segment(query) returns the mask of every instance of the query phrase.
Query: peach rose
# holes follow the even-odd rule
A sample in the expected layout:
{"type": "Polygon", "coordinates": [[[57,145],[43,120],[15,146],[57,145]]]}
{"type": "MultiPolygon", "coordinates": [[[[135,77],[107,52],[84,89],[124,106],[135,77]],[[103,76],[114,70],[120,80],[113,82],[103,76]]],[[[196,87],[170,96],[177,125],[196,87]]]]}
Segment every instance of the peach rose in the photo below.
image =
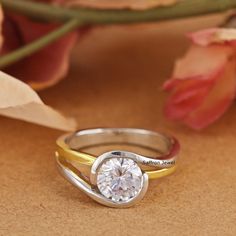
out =
{"type": "Polygon", "coordinates": [[[234,101],[236,94],[236,29],[213,28],[189,34],[189,38],[192,40],[193,44],[185,56],[181,59],[177,61],[174,70],[172,77],[163,85],[164,89],[170,93],[169,97],[167,100],[164,111],[166,116],[170,119],[179,121],[195,129],[202,129],[215,121],[222,116],[234,101]]]}

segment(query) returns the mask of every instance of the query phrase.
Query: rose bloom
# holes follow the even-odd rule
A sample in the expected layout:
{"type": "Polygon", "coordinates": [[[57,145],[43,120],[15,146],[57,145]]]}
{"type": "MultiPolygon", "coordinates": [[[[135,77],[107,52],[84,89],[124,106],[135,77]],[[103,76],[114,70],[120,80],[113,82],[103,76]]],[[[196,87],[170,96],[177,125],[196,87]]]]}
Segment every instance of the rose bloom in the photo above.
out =
{"type": "Polygon", "coordinates": [[[215,121],[224,114],[233,102],[235,98],[236,92],[236,29],[213,28],[189,34],[189,37],[193,43],[189,50],[183,58],[177,61],[174,70],[172,77],[164,84],[164,89],[170,93],[164,109],[165,114],[169,119],[181,122],[195,129],[202,129],[215,121]]]}
{"type": "MultiPolygon", "coordinates": [[[[76,31],[68,34],[35,53],[12,65],[3,69],[9,74],[29,84],[36,89],[41,89],[53,85],[66,75],[68,69],[70,52],[80,35],[80,31],[76,31]]],[[[0,9],[0,27],[1,31],[0,38],[0,56],[5,55],[30,43],[40,38],[60,26],[55,24],[35,21],[24,16],[13,13],[3,13],[2,9],[0,9]]],[[[54,1],[46,1],[50,3],[54,1]]]]}

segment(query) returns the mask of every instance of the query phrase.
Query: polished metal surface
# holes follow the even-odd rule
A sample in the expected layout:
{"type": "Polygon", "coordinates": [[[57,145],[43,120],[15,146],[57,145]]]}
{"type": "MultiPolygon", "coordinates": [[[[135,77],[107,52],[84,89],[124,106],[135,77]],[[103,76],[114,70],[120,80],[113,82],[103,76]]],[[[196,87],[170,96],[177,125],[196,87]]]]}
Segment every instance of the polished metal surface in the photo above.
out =
{"type": "MultiPolygon", "coordinates": [[[[65,135],[58,139],[57,143],[58,147],[56,154],[57,163],[61,173],[66,179],[96,201],[104,205],[111,207],[129,207],[133,205],[143,198],[147,190],[149,177],[152,179],[161,177],[171,173],[175,170],[177,155],[179,151],[179,143],[175,138],[151,131],[141,129],[123,128],[100,128],[98,129],[91,129],[79,131],[71,134],[65,135]],[[101,165],[112,159],[119,160],[126,159],[130,159],[141,166],[148,166],[156,169],[155,170],[147,171],[143,170],[140,172],[141,184],[136,193],[137,195],[130,197],[128,200],[116,201],[107,197],[100,192],[97,185],[98,172],[100,173],[101,165]],[[133,145],[153,150],[156,152],[156,157],[145,156],[137,153],[121,150],[114,150],[100,154],[97,158],[87,153],[83,153],[81,150],[85,148],[101,146],[109,144],[124,144],[133,145]],[[89,179],[83,171],[83,167],[89,167],[90,173],[89,179]],[[81,164],[76,167],[73,162],[81,164]]],[[[130,180],[125,178],[126,182],[130,180]]],[[[106,172],[104,176],[108,176],[106,172]]],[[[118,172],[122,174],[119,170],[118,172]]]]}
{"type": "Polygon", "coordinates": [[[79,131],[74,133],[66,138],[65,141],[72,150],[78,150],[92,146],[101,145],[112,144],[127,144],[139,146],[149,149],[155,150],[157,154],[157,157],[150,157],[139,155],[137,154],[136,159],[137,157],[138,161],[144,165],[153,166],[161,168],[168,168],[175,165],[177,155],[179,148],[179,144],[175,138],[171,137],[155,132],[147,130],[142,129],[126,128],[100,128],[98,129],[91,129],[79,131]],[[162,155],[159,154],[162,153],[162,155]]]}
{"type": "MultiPolygon", "coordinates": [[[[91,184],[93,185],[88,184],[85,180],[80,177],[74,172],[69,168],[63,164],[59,157],[56,157],[57,164],[60,172],[68,181],[76,187],[78,188],[94,200],[101,204],[109,207],[118,208],[122,208],[129,207],[135,204],[143,198],[147,190],[148,186],[148,175],[145,173],[143,173],[143,183],[142,188],[138,195],[135,197],[129,200],[122,202],[116,202],[103,196],[98,190],[96,186],[96,185],[91,184]]],[[[91,172],[91,178],[95,177],[97,173],[96,171],[94,172],[93,170],[93,175],[91,172]]],[[[104,159],[103,160],[98,158],[97,161],[98,166],[104,159]]],[[[94,183],[97,180],[93,180],[94,183]]]]}

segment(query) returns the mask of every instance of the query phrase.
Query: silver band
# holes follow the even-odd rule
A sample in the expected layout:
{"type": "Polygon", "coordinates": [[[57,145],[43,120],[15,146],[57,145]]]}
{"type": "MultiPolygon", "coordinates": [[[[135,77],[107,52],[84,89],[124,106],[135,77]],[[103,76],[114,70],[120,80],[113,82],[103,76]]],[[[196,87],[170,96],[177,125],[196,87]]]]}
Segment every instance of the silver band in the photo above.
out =
{"type": "Polygon", "coordinates": [[[98,146],[110,144],[127,144],[142,147],[148,149],[154,150],[158,155],[154,157],[149,157],[137,154],[137,162],[138,162],[144,165],[153,166],[161,168],[168,168],[174,166],[177,158],[177,154],[179,150],[179,144],[175,138],[155,132],[147,130],[142,129],[128,128],[100,128],[98,129],[91,129],[79,131],[72,134],[71,136],[67,137],[65,141],[72,150],[78,150],[92,146],[98,146]]]}

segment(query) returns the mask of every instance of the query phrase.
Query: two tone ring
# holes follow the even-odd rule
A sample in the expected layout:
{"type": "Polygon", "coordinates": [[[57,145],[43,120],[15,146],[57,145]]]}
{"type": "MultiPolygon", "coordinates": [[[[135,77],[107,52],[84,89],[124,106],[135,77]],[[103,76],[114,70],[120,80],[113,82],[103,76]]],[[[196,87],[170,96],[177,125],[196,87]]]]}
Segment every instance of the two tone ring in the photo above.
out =
{"type": "Polygon", "coordinates": [[[128,207],[133,205],[143,198],[147,190],[149,180],[166,176],[174,172],[176,168],[176,162],[180,147],[178,142],[175,138],[155,132],[143,129],[123,128],[100,128],[98,129],[87,129],[64,135],[57,140],[56,162],[61,173],[67,180],[93,199],[101,204],[111,207],[128,207]]]}

